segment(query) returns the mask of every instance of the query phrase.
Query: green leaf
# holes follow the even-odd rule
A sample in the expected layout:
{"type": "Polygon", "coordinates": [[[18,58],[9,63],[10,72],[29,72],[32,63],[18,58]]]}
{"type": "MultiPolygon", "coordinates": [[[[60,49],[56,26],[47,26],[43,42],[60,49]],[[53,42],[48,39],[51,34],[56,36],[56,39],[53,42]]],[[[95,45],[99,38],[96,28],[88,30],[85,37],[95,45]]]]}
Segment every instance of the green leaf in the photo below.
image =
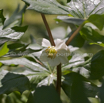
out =
{"type": "MultiPolygon", "coordinates": [[[[10,41],[16,41],[17,39],[21,39],[19,38],[23,35],[27,28],[27,26],[20,27],[16,26],[14,26],[15,24],[14,25],[13,23],[12,28],[7,28],[3,30],[3,25],[1,25],[0,26],[0,45],[3,45],[5,42],[10,41]]],[[[4,24],[4,20],[6,24],[6,22],[5,19],[3,15],[3,10],[0,10],[0,22],[3,24],[4,24]]],[[[22,15],[23,10],[27,8],[25,8],[18,13],[22,15]]],[[[18,14],[15,19],[20,16],[18,14]]],[[[13,20],[12,18],[11,21],[13,20]]],[[[8,19],[7,21],[9,22],[8,19]]],[[[8,25],[9,25],[9,24],[8,23],[8,25]]]]}
{"type": "Polygon", "coordinates": [[[58,94],[55,89],[55,87],[51,86],[41,86],[43,87],[38,87],[35,91],[33,96],[31,97],[30,95],[28,102],[26,103],[30,103],[31,100],[31,103],[62,103],[58,94]]]}
{"type": "Polygon", "coordinates": [[[5,18],[3,15],[3,10],[0,10],[0,23],[4,24],[5,18]]]}
{"type": "Polygon", "coordinates": [[[67,0],[57,0],[60,4],[65,5],[67,4],[67,0]]]}
{"type": "MultiPolygon", "coordinates": [[[[63,82],[62,83],[62,87],[64,91],[69,98],[71,97],[71,93],[72,83],[74,82],[73,79],[73,75],[77,74],[73,72],[74,73],[69,73],[66,75],[64,75],[64,79],[65,78],[63,82]]],[[[88,84],[88,83],[84,81],[85,78],[82,76],[80,77],[83,79],[83,83],[84,88],[85,88],[83,92],[84,92],[87,97],[94,97],[98,94],[98,90],[99,88],[95,85],[90,84],[92,83],[88,84]]],[[[76,77],[76,76],[75,75],[75,77],[76,77]]],[[[76,90],[76,92],[77,92],[77,91],[76,90]]]]}
{"type": "Polygon", "coordinates": [[[102,14],[104,11],[104,1],[102,0],[93,0],[95,1],[91,0],[72,0],[68,3],[69,9],[69,11],[71,15],[75,17],[87,19],[90,15],[95,14],[102,14]]]}
{"type": "Polygon", "coordinates": [[[67,0],[67,2],[70,2],[72,0],[67,0]]]}
{"type": "MultiPolygon", "coordinates": [[[[82,47],[83,46],[85,42],[84,38],[82,38],[82,37],[79,32],[70,43],[70,45],[74,46],[75,47],[82,47]]],[[[66,36],[69,37],[70,39],[70,37],[74,32],[74,31],[68,34],[70,35],[66,36]]]]}
{"type": "Polygon", "coordinates": [[[0,70],[0,88],[2,86],[1,81],[8,72],[9,71],[4,70],[0,70]]]}
{"type": "Polygon", "coordinates": [[[25,32],[27,30],[28,26],[18,27],[20,26],[16,26],[11,28],[17,32],[25,32]]]}
{"type": "Polygon", "coordinates": [[[5,100],[7,103],[12,103],[12,101],[10,97],[8,95],[5,100]]]}
{"type": "Polygon", "coordinates": [[[102,85],[99,89],[99,93],[98,96],[99,94],[100,103],[104,103],[104,96],[103,98],[104,92],[104,80],[103,78],[102,85]]]}
{"type": "Polygon", "coordinates": [[[67,23],[71,23],[77,25],[81,25],[85,20],[80,18],[76,18],[67,16],[58,16],[57,19],[60,20],[61,20],[67,23]]]}
{"type": "Polygon", "coordinates": [[[48,80],[52,78],[51,77],[47,79],[47,76],[50,74],[44,71],[41,72],[34,72],[26,74],[28,77],[30,81],[31,85],[31,89],[34,90],[34,89],[43,85],[47,85],[45,86],[52,84],[53,81],[50,83],[51,80],[48,80]],[[46,78],[46,79],[45,80],[45,78],[46,78]]]}
{"type": "Polygon", "coordinates": [[[104,36],[100,35],[97,31],[91,28],[87,27],[88,28],[83,27],[80,32],[80,33],[84,39],[85,39],[91,44],[96,44],[104,47],[104,36]]]}
{"type": "Polygon", "coordinates": [[[14,26],[15,24],[16,26],[16,23],[20,22],[18,25],[17,23],[18,26],[21,22],[20,21],[16,21],[20,19],[22,20],[23,13],[24,13],[26,9],[26,4],[21,11],[19,11],[20,7],[20,6],[19,4],[17,8],[10,18],[5,21],[4,24],[3,29],[9,26],[10,25],[14,26]]]}
{"type": "Polygon", "coordinates": [[[15,91],[13,92],[8,95],[6,95],[5,102],[6,103],[26,103],[28,96],[26,95],[30,95],[28,93],[30,92],[27,91],[22,94],[20,92],[16,91],[15,91]]]}
{"type": "Polygon", "coordinates": [[[89,84],[85,82],[84,84],[85,88],[85,93],[87,97],[91,97],[95,98],[96,96],[97,94],[98,96],[99,89],[100,88],[95,85],[90,84],[92,83],[89,84]]]}
{"type": "Polygon", "coordinates": [[[0,57],[6,54],[6,52],[7,54],[9,50],[7,46],[7,43],[5,43],[0,49],[0,57]]]}
{"type": "Polygon", "coordinates": [[[1,40],[0,44],[2,44],[10,40],[11,41],[12,40],[16,40],[21,38],[21,37],[27,29],[27,26],[20,27],[16,27],[18,26],[11,28],[13,29],[9,28],[2,30],[2,25],[0,28],[0,40],[1,40]]]}
{"type": "Polygon", "coordinates": [[[1,81],[2,85],[2,87],[0,87],[0,94],[4,94],[4,93],[8,94],[13,91],[20,91],[21,93],[25,91],[25,90],[29,90],[30,86],[30,83],[27,77],[23,75],[17,74],[15,74],[8,72],[5,76],[1,81]]]}
{"type": "Polygon", "coordinates": [[[73,74],[72,79],[73,83],[72,81],[71,92],[71,102],[74,103],[90,103],[85,93],[85,90],[82,78],[79,74],[73,74]],[[77,87],[76,85],[77,83],[77,87]]]}
{"type": "Polygon", "coordinates": [[[14,41],[12,39],[4,37],[0,37],[0,46],[2,46],[5,42],[12,41],[14,41]]]}
{"type": "Polygon", "coordinates": [[[27,50],[27,46],[29,45],[24,45],[23,47],[14,49],[15,50],[11,50],[6,56],[13,57],[19,57],[28,55],[35,52],[38,52],[42,49],[35,49],[35,50],[28,48],[27,50]]]}
{"type": "Polygon", "coordinates": [[[31,0],[22,0],[25,2],[30,5],[29,6],[27,9],[35,10],[35,11],[45,14],[69,14],[68,8],[67,7],[60,4],[55,0],[33,0],[35,1],[31,0]]]}
{"type": "MultiPolygon", "coordinates": [[[[69,61],[69,63],[68,64],[63,66],[62,68],[62,72],[66,71],[64,70],[69,70],[69,69],[73,70],[75,67],[78,71],[78,68],[82,69],[79,67],[84,67],[84,65],[89,63],[89,59],[88,61],[85,61],[85,57],[86,57],[90,56],[86,53],[82,53],[81,51],[77,50],[76,51],[72,51],[71,55],[72,57],[69,61]]],[[[68,48],[71,50],[72,49],[76,49],[74,48],[68,48]]],[[[78,48],[77,47],[77,49],[78,49],[78,48]]]]}
{"type": "Polygon", "coordinates": [[[91,61],[91,70],[90,68],[91,72],[91,79],[101,79],[102,76],[104,76],[104,62],[103,64],[104,58],[104,50],[102,50],[100,51],[94,55],[91,61]]]}
{"type": "Polygon", "coordinates": [[[30,69],[32,71],[36,71],[34,72],[38,71],[36,72],[41,71],[47,71],[47,69],[46,69],[37,63],[36,63],[25,58],[14,58],[16,59],[4,60],[0,60],[0,62],[6,65],[11,65],[12,64],[19,65],[23,65],[30,69]]]}
{"type": "Polygon", "coordinates": [[[96,14],[94,14],[90,16],[87,20],[87,22],[91,22],[93,24],[98,28],[101,30],[103,29],[104,25],[104,14],[102,15],[96,14]]]}
{"type": "Polygon", "coordinates": [[[24,47],[26,45],[23,43],[18,41],[16,42],[12,42],[12,43],[8,45],[8,48],[11,50],[15,50],[15,49],[24,47]]]}

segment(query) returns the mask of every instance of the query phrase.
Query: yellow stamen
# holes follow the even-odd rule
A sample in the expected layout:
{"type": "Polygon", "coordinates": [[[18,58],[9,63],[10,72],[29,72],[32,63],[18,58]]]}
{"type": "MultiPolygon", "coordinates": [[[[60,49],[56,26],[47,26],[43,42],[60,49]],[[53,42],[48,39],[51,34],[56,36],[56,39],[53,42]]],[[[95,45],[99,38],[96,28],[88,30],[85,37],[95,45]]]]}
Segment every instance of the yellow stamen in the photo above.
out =
{"type": "Polygon", "coordinates": [[[50,47],[49,47],[45,50],[48,56],[48,57],[52,59],[56,57],[57,51],[54,46],[50,47]]]}

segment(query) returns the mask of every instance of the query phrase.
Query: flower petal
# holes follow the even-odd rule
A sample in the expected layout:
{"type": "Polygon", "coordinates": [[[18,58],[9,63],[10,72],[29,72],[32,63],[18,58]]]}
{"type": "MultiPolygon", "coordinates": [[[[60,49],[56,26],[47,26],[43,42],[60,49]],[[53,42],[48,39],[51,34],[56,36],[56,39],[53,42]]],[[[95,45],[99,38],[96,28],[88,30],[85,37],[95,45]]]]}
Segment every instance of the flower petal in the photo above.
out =
{"type": "Polygon", "coordinates": [[[57,50],[60,49],[67,49],[67,46],[64,41],[60,39],[56,39],[55,41],[57,50]]]}
{"type": "Polygon", "coordinates": [[[66,57],[70,55],[70,53],[69,49],[67,50],[63,49],[59,49],[57,52],[56,56],[65,56],[66,57]]]}
{"type": "Polygon", "coordinates": [[[56,66],[60,64],[61,62],[60,63],[60,58],[58,57],[56,57],[53,59],[50,58],[48,62],[50,65],[51,66],[56,66]]]}
{"type": "Polygon", "coordinates": [[[44,62],[50,61],[49,60],[49,59],[46,52],[44,50],[40,56],[40,60],[44,62]]]}
{"type": "Polygon", "coordinates": [[[48,40],[44,38],[43,37],[42,44],[43,47],[47,47],[51,46],[50,42],[48,41],[50,40],[48,40]]]}
{"type": "Polygon", "coordinates": [[[68,57],[62,56],[60,57],[60,61],[62,64],[66,64],[70,61],[66,58],[68,57]]]}

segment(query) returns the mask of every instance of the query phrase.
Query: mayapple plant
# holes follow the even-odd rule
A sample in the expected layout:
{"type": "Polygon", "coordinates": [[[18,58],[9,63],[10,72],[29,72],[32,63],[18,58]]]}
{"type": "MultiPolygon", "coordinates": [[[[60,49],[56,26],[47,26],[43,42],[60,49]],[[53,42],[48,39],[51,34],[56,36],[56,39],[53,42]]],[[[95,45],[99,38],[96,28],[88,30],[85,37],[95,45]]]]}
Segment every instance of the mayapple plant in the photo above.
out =
{"type": "MultiPolygon", "coordinates": [[[[6,19],[3,14],[3,10],[0,10],[0,69],[0,103],[104,103],[104,97],[103,99],[104,91],[104,49],[103,51],[104,45],[104,0],[46,0],[22,0],[25,4],[21,11],[19,4],[15,11],[9,19],[6,19]],[[41,46],[31,35],[31,43],[24,43],[19,40],[25,32],[29,26],[22,26],[25,15],[26,10],[32,10],[38,12],[42,18],[46,28],[48,35],[48,39],[44,38],[42,39],[41,46]],[[63,34],[65,36],[62,39],[58,38],[54,39],[51,30],[47,21],[45,15],[55,15],[53,14],[60,15],[54,20],[57,22],[63,22],[67,23],[68,27],[70,30],[67,35],[63,34]],[[93,55],[92,50],[89,50],[92,55],[89,55],[84,49],[88,47],[85,45],[91,45],[92,49],[95,46],[100,48],[99,50],[95,50],[93,55]],[[84,50],[85,52],[81,52],[84,50]]],[[[62,34],[55,34],[60,36],[62,34]]]]}
{"type": "Polygon", "coordinates": [[[49,66],[56,66],[60,64],[60,63],[64,64],[68,63],[67,55],[68,57],[70,54],[69,48],[67,46],[64,41],[60,39],[56,39],[55,42],[55,46],[51,46],[51,44],[47,39],[43,39],[42,42],[42,46],[48,48],[46,49],[42,52],[42,53],[40,57],[40,60],[44,62],[47,62],[51,65],[49,66]]]}

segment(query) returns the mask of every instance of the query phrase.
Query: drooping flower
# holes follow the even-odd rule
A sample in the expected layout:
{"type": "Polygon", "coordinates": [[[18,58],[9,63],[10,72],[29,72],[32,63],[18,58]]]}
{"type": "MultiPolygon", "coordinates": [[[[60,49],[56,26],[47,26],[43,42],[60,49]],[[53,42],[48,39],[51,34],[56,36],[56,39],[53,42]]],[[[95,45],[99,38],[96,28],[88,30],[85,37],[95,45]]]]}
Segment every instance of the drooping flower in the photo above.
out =
{"type": "Polygon", "coordinates": [[[42,53],[40,57],[40,60],[44,62],[48,62],[50,65],[51,66],[56,66],[60,64],[61,62],[61,64],[65,64],[68,63],[67,55],[68,57],[70,54],[70,52],[67,46],[64,41],[60,39],[57,39],[53,42],[55,42],[55,46],[51,46],[51,44],[47,39],[43,39],[42,42],[42,46],[45,47],[45,48],[42,53]]]}

